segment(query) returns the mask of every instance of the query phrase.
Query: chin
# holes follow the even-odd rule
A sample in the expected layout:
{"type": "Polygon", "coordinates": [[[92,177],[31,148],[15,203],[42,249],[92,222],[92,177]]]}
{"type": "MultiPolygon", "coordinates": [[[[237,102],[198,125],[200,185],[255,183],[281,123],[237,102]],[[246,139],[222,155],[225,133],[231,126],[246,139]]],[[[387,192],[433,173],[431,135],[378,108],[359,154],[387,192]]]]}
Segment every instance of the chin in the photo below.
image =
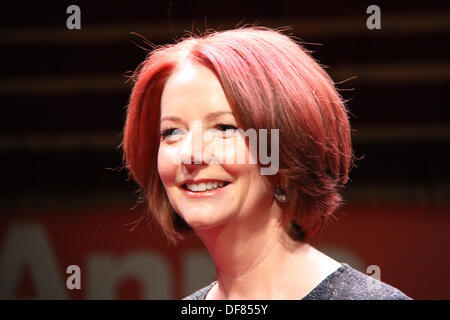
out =
{"type": "Polygon", "coordinates": [[[183,218],[190,227],[196,231],[201,231],[215,228],[226,224],[230,221],[231,217],[229,215],[222,213],[218,213],[217,210],[202,210],[202,213],[195,211],[186,212],[186,209],[182,214],[183,218]]]}

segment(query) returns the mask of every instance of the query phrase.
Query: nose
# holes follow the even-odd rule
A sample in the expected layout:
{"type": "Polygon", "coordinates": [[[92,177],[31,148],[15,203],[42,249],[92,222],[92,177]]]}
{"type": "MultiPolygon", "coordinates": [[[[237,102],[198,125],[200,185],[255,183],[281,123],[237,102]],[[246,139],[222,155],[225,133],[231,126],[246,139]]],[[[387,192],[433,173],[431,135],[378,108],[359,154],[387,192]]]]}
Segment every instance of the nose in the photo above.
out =
{"type": "Polygon", "coordinates": [[[196,122],[192,126],[192,130],[190,130],[187,136],[182,145],[180,152],[180,159],[182,164],[186,166],[198,165],[203,163],[203,156],[202,158],[203,150],[203,139],[202,128],[201,123],[196,122]]]}

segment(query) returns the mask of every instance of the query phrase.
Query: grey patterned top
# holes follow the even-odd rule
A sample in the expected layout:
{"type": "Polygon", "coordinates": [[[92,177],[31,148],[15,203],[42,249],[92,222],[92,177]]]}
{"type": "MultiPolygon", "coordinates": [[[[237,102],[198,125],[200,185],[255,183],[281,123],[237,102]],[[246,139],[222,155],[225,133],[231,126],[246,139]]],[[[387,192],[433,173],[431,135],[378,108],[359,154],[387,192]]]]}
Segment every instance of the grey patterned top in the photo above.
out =
{"type": "MultiPolygon", "coordinates": [[[[300,300],[413,300],[399,290],[383,282],[377,280],[353,268],[346,263],[342,263],[341,267],[327,277],[307,295],[300,300]]],[[[205,287],[184,298],[183,300],[204,300],[210,289],[218,282],[216,280],[205,287]]]]}

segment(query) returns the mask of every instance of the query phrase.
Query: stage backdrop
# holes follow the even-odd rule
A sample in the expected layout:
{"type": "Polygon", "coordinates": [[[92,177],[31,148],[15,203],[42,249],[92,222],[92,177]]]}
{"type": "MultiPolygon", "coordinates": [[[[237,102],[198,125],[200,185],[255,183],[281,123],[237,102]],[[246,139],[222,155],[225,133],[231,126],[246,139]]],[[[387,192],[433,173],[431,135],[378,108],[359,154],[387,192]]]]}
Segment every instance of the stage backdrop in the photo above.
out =
{"type": "MultiPolygon", "coordinates": [[[[3,213],[0,231],[0,299],[179,299],[213,280],[215,276],[214,267],[202,244],[194,234],[176,246],[170,246],[160,234],[150,231],[144,222],[130,232],[131,224],[141,212],[125,209],[97,209],[64,212],[53,209],[45,212],[19,212],[3,213]],[[79,290],[76,286],[76,275],[80,275],[79,290]]],[[[344,206],[316,240],[313,244],[339,261],[348,263],[363,272],[371,274],[400,289],[415,299],[450,299],[448,270],[450,270],[449,251],[449,230],[450,222],[449,207],[434,207],[430,214],[429,207],[411,206],[354,206],[344,206]]]]}

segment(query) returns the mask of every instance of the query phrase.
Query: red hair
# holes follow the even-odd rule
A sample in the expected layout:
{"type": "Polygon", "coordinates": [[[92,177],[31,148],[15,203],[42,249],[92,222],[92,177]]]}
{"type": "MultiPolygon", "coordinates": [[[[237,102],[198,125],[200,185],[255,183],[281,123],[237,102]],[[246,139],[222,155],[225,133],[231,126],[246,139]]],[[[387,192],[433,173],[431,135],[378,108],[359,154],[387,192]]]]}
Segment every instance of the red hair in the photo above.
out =
{"type": "Polygon", "coordinates": [[[346,108],[330,77],[302,46],[289,37],[275,30],[259,27],[247,27],[228,31],[214,32],[201,36],[192,35],[174,44],[166,45],[153,50],[135,72],[135,84],[129,101],[123,139],[124,161],[131,175],[140,186],[147,201],[149,212],[158,221],[166,235],[174,242],[182,237],[182,231],[188,227],[171,207],[157,171],[157,156],[159,145],[160,98],[167,78],[186,59],[205,65],[217,75],[236,119],[242,129],[279,129],[279,153],[280,165],[279,174],[285,178],[288,185],[287,192],[289,203],[283,207],[285,225],[289,227],[288,232],[294,239],[306,241],[319,231],[328,217],[338,208],[342,201],[339,192],[347,181],[352,159],[350,127],[346,108]]]}

